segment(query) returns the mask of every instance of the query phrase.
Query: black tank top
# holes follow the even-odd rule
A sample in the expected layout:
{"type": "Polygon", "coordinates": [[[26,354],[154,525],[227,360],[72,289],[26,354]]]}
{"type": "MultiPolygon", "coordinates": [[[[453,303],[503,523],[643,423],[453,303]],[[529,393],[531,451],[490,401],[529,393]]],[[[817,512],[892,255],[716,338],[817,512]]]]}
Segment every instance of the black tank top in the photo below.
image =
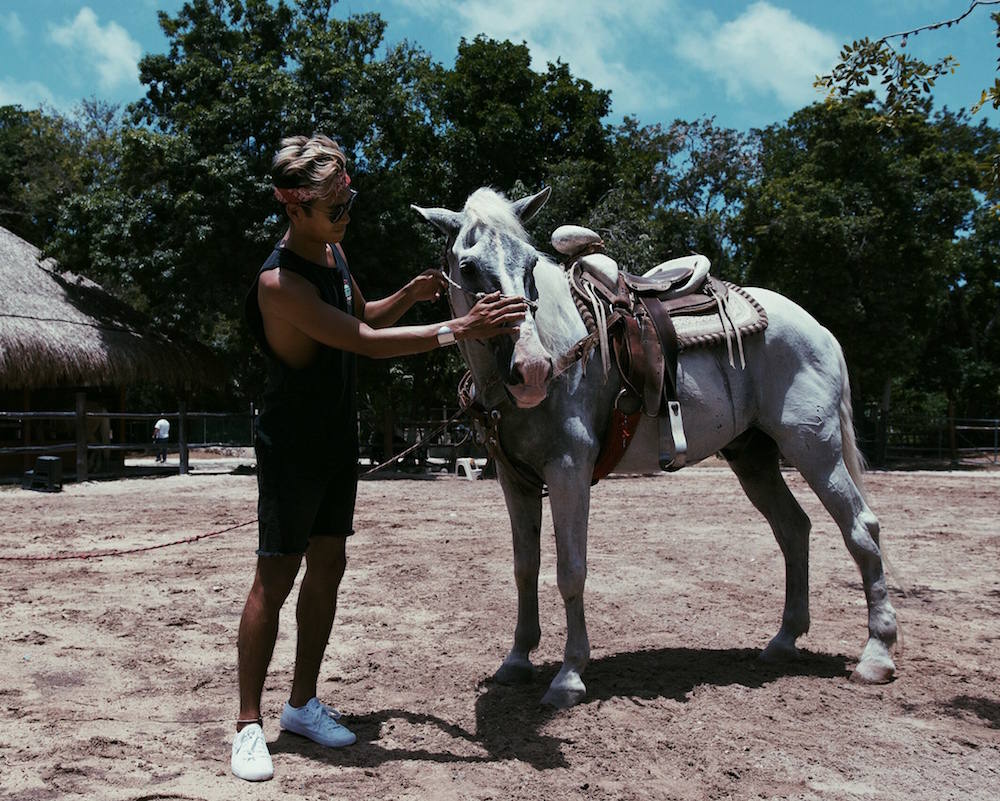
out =
{"type": "Polygon", "coordinates": [[[267,366],[267,378],[256,429],[258,446],[286,455],[312,467],[322,464],[338,469],[350,463],[357,464],[358,450],[355,354],[320,344],[314,362],[301,369],[292,368],[278,358],[267,342],[257,295],[260,274],[278,267],[301,276],[317,287],[321,300],[353,316],[353,302],[350,271],[338,248],[332,247],[335,262],[333,268],[308,261],[287,248],[277,247],[263,264],[245,300],[245,315],[253,336],[264,353],[267,366]]]}

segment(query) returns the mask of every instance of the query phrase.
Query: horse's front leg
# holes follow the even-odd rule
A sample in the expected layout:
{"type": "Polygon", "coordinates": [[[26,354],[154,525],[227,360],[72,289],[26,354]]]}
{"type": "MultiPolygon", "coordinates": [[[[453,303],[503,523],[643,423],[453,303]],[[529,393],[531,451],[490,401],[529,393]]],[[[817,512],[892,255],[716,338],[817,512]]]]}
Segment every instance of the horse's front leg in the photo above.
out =
{"type": "Polygon", "coordinates": [[[581,676],[589,661],[590,647],[584,612],[584,589],[587,572],[587,542],[591,473],[589,464],[585,472],[576,467],[559,466],[547,475],[557,551],[557,582],[566,609],[567,633],[563,665],[541,701],[557,708],[566,708],[577,704],[585,697],[586,689],[581,676]]]}
{"type": "Polygon", "coordinates": [[[538,607],[538,581],[540,557],[541,496],[540,491],[529,488],[504,475],[503,466],[498,466],[512,528],[515,578],[518,597],[518,610],[513,647],[494,676],[495,680],[504,684],[517,684],[530,682],[534,677],[534,669],[529,659],[530,652],[538,646],[540,639],[540,631],[538,607]]]}

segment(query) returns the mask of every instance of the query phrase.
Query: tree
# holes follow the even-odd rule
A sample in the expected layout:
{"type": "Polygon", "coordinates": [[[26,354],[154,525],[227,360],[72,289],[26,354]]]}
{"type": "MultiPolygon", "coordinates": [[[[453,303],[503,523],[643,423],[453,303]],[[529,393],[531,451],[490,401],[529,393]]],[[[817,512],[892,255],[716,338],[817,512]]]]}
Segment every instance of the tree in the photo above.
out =
{"type": "Polygon", "coordinates": [[[782,291],[815,315],[840,339],[851,367],[854,393],[863,403],[877,402],[887,413],[894,380],[923,379],[921,359],[929,343],[928,335],[949,304],[949,290],[955,286],[956,242],[959,235],[970,230],[981,202],[976,161],[980,153],[971,143],[967,122],[950,114],[933,119],[911,114],[893,128],[880,130],[871,121],[878,112],[869,93],[829,106],[817,103],[794,114],[786,124],[772,126],[761,133],[761,177],[748,194],[743,220],[743,252],[749,282],[782,291]]]}
{"type": "Polygon", "coordinates": [[[950,262],[949,289],[946,303],[933,323],[921,359],[923,368],[919,379],[925,390],[935,391],[949,402],[956,417],[996,417],[1000,406],[1000,219],[993,210],[983,207],[974,212],[972,233],[956,241],[954,257],[950,262]]]}
{"type": "Polygon", "coordinates": [[[563,162],[593,165],[605,163],[609,152],[610,128],[601,121],[610,109],[610,92],[594,89],[589,82],[574,78],[565,62],[549,63],[544,74],[532,71],[529,47],[478,36],[472,41],[460,40],[454,69],[437,71],[430,102],[440,126],[440,142],[444,159],[450,170],[447,183],[452,194],[442,197],[440,205],[459,206],[474,189],[487,185],[509,192],[518,181],[529,187],[539,186],[563,162]]]}
{"type": "Polygon", "coordinates": [[[117,124],[118,108],[92,99],[82,102],[74,112],[68,115],[40,109],[27,111],[18,106],[0,106],[0,224],[39,247],[45,247],[54,236],[65,198],[84,189],[91,181],[96,171],[106,163],[117,124]]]}

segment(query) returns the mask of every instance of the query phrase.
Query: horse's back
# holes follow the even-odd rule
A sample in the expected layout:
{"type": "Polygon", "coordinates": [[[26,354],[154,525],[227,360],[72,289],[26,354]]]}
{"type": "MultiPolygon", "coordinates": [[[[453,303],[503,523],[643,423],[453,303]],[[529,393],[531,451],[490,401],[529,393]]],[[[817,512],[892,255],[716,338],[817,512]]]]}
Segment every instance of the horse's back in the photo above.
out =
{"type": "Polygon", "coordinates": [[[765,289],[748,288],[768,315],[768,326],[765,331],[743,338],[746,367],[741,367],[737,346],[733,344],[733,364],[726,343],[684,351],[679,362],[678,385],[692,462],[714,454],[748,429],[757,427],[777,439],[804,420],[814,427],[838,420],[842,384],[840,347],[831,333],[799,305],[779,294],[765,289]]]}
{"type": "Polygon", "coordinates": [[[760,338],[766,347],[773,347],[779,350],[791,349],[792,353],[800,358],[810,359],[820,364],[827,364],[832,357],[835,363],[839,358],[840,346],[832,333],[811,314],[795,302],[776,292],[761,288],[746,289],[763,307],[768,317],[768,325],[760,338]]]}

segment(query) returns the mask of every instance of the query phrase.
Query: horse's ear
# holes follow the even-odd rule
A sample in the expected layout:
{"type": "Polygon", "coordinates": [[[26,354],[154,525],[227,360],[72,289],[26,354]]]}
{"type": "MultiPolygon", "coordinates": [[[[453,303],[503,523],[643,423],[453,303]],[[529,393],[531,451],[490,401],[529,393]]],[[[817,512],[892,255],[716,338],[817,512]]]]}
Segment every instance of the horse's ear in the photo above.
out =
{"type": "Polygon", "coordinates": [[[424,208],[411,204],[411,207],[426,220],[432,224],[448,236],[456,235],[461,226],[461,214],[442,208],[424,208]]]}
{"type": "Polygon", "coordinates": [[[547,201],[551,193],[551,187],[545,187],[541,191],[534,195],[523,198],[513,203],[513,209],[515,213],[522,222],[526,222],[532,218],[541,208],[547,201]]]}

